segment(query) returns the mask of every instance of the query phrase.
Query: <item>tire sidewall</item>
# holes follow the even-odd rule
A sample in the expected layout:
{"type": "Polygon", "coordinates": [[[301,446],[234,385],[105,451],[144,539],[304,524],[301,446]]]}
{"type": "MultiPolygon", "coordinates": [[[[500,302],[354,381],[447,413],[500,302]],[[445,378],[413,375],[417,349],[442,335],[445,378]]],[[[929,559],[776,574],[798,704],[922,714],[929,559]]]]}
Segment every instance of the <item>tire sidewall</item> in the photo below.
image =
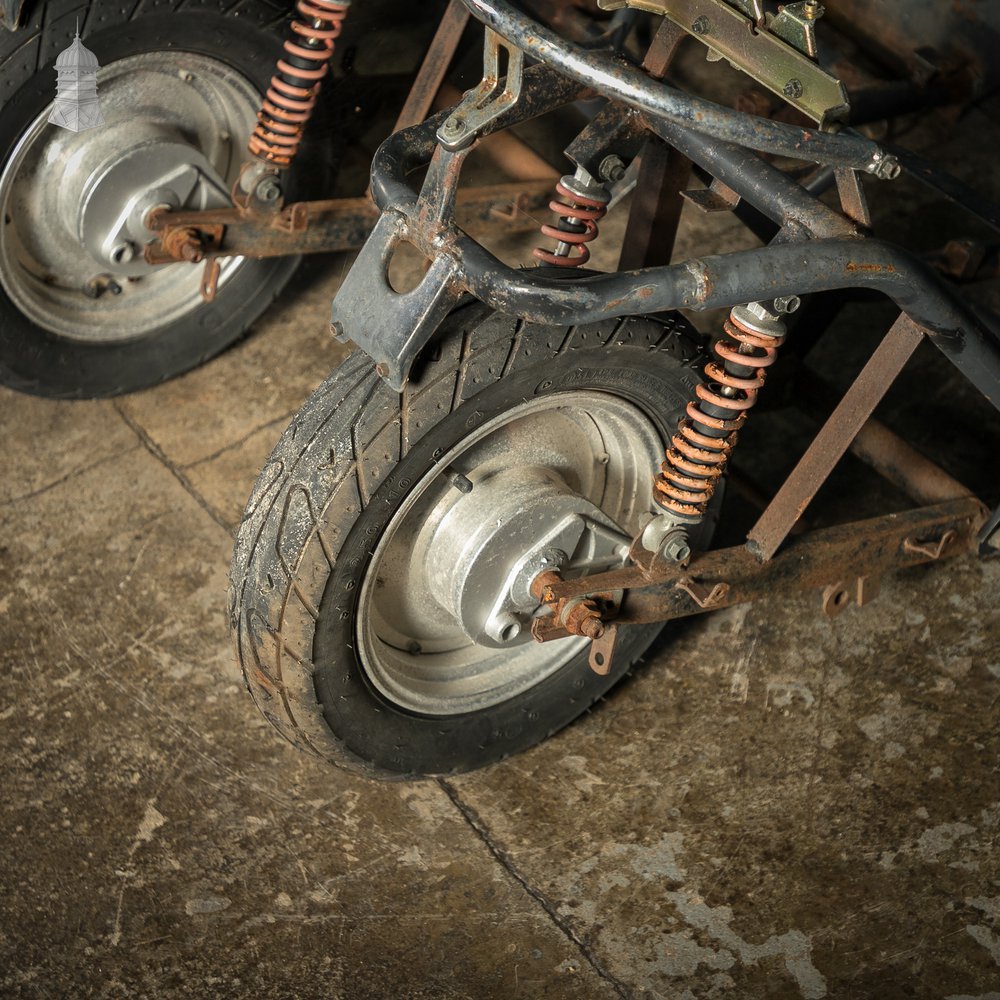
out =
{"type": "Polygon", "coordinates": [[[511,373],[462,403],[421,439],[375,491],[346,534],[325,588],[313,649],[315,689],[327,722],[349,751],[381,768],[396,772],[441,773],[465,770],[498,760],[531,746],[571,721],[618,681],[660,628],[636,627],[622,631],[611,673],[599,677],[587,667],[587,650],[525,692],[490,708],[462,715],[426,717],[403,710],[386,699],[372,684],[357,656],[356,622],[361,585],[371,566],[373,549],[414,485],[474,428],[504,414],[523,400],[556,397],[563,392],[604,391],[635,404],[648,416],[666,442],[682,412],[695,377],[684,362],[666,353],[640,355],[647,363],[637,366],[639,350],[583,349],[511,373]]]}

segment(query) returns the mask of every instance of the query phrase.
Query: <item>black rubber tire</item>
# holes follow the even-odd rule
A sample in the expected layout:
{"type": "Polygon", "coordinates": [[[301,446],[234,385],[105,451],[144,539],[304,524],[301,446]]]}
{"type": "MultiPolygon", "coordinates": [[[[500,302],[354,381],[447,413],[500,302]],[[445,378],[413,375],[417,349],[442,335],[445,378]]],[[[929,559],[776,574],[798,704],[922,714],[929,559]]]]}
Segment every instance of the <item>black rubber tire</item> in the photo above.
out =
{"type": "MultiPolygon", "coordinates": [[[[103,65],[126,56],[167,49],[189,51],[221,59],[263,91],[278,55],[290,4],[263,0],[229,0],[219,3],[154,0],[82,3],[57,0],[29,5],[30,22],[15,32],[0,31],[0,170],[26,128],[54,97],[54,59],[72,40],[78,17],[82,36],[103,65]]],[[[87,398],[116,395],[163,381],[201,364],[242,336],[284,287],[298,263],[298,257],[246,262],[210,304],[203,304],[179,320],[131,342],[86,343],[59,336],[25,319],[0,286],[0,383],[32,394],[62,398],[87,398]]]]}
{"type": "Polygon", "coordinates": [[[358,350],[316,390],[281,438],[255,486],[239,530],[231,573],[230,616],[237,652],[249,690],[266,719],[290,742],[339,766],[371,776],[397,778],[465,771],[492,763],[535,744],[581,715],[625,674],[658,633],[658,625],[623,630],[610,675],[601,678],[588,669],[585,652],[524,693],[485,710],[449,717],[423,717],[399,709],[374,690],[355,654],[355,608],[374,545],[413,484],[471,429],[531,397],[590,389],[625,397],[646,412],[666,442],[700,378],[701,341],[683,317],[631,318],[572,328],[527,325],[475,303],[453,311],[420,361],[420,380],[396,394],[376,375],[371,359],[358,350]]]}

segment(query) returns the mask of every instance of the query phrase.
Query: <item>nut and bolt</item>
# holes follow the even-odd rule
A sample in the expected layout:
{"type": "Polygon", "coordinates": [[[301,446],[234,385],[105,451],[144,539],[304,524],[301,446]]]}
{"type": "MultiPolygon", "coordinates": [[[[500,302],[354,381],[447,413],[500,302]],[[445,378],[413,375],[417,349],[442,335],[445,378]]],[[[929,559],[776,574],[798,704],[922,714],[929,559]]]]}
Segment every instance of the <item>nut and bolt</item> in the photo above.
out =
{"type": "Polygon", "coordinates": [[[465,127],[465,122],[461,117],[455,116],[451,116],[445,121],[441,127],[441,131],[448,135],[458,135],[462,133],[465,127]]]}
{"type": "Polygon", "coordinates": [[[619,181],[624,177],[626,170],[623,160],[617,155],[612,154],[605,157],[600,163],[598,169],[599,177],[604,181],[613,183],[619,181]]]}
{"type": "Polygon", "coordinates": [[[691,557],[691,550],[685,534],[681,532],[671,532],[666,537],[660,551],[660,555],[666,560],[680,564],[685,562],[691,557]]]}
{"type": "Polygon", "coordinates": [[[705,15],[700,16],[692,23],[691,28],[692,32],[698,35],[704,35],[710,33],[711,29],[711,24],[709,20],[705,15]]]}
{"type": "Polygon", "coordinates": [[[800,80],[796,78],[791,78],[783,87],[782,92],[785,97],[792,99],[800,99],[803,93],[803,86],[800,80]]]}
{"type": "Polygon", "coordinates": [[[601,618],[594,601],[589,599],[579,599],[568,603],[561,617],[561,623],[566,630],[572,634],[581,635],[592,640],[601,638],[605,631],[605,626],[601,618]]]}
{"type": "Polygon", "coordinates": [[[200,262],[204,257],[204,251],[199,231],[191,226],[182,228],[170,229],[162,239],[164,250],[175,259],[181,259],[195,263],[200,262]]]}
{"type": "Polygon", "coordinates": [[[255,197],[262,202],[269,203],[276,201],[281,195],[281,187],[273,177],[266,177],[255,187],[255,197]]]}

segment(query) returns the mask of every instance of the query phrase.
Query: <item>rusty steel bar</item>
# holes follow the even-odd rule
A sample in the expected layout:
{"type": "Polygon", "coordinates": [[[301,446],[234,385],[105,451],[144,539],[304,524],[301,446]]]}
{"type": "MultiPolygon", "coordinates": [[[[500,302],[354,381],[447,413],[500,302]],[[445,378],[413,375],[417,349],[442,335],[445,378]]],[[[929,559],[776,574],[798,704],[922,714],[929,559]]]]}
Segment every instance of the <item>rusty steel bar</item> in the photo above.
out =
{"type": "Polygon", "coordinates": [[[802,514],[873,410],[923,338],[925,331],[905,314],[901,314],[765,511],[748,534],[747,549],[761,561],[769,560],[784,541],[795,522],[802,514]]]}
{"type": "MultiPolygon", "coordinates": [[[[867,592],[888,572],[976,551],[977,533],[989,514],[980,501],[972,497],[809,532],[795,538],[777,557],[762,564],[743,545],[699,554],[687,568],[662,565],[655,575],[647,576],[638,565],[557,583],[547,587],[546,600],[567,601],[594,593],[626,591],[615,623],[624,625],[666,621],[757,600],[766,601],[838,585],[854,592],[867,592]],[[861,580],[863,587],[852,587],[861,580]]],[[[566,629],[552,625],[532,629],[541,642],[566,636],[566,629]]]]}
{"type": "MultiPolygon", "coordinates": [[[[179,259],[181,239],[191,232],[203,235],[221,233],[219,241],[209,241],[198,258],[234,256],[265,257],[353,250],[362,246],[381,213],[370,199],[359,197],[296,203],[271,216],[249,216],[235,208],[217,209],[198,212],[160,212],[153,221],[160,238],[146,247],[146,261],[152,264],[170,263],[179,259]]],[[[551,184],[548,180],[516,182],[471,188],[457,192],[456,223],[481,235],[499,234],[534,229],[537,224],[532,216],[544,210],[551,195],[551,184]]]]}
{"type": "MultiPolygon", "coordinates": [[[[922,504],[933,504],[973,495],[972,491],[914,448],[872,416],[863,424],[849,449],[854,455],[904,492],[912,499],[922,504]]],[[[796,377],[796,405],[823,422],[836,406],[837,392],[814,372],[804,368],[796,377]]]]}
{"type": "Polygon", "coordinates": [[[391,131],[395,132],[423,121],[427,118],[471,14],[459,0],[451,0],[442,18],[394,127],[391,131]]]}
{"type": "MultiPolygon", "coordinates": [[[[639,171],[617,270],[629,270],[670,263],[683,206],[681,192],[687,184],[691,169],[691,161],[675,148],[649,137],[641,151],[639,171]]],[[[664,17],[644,58],[643,67],[650,75],[658,79],[664,76],[681,42],[688,36],[675,24],[664,17]]]]}

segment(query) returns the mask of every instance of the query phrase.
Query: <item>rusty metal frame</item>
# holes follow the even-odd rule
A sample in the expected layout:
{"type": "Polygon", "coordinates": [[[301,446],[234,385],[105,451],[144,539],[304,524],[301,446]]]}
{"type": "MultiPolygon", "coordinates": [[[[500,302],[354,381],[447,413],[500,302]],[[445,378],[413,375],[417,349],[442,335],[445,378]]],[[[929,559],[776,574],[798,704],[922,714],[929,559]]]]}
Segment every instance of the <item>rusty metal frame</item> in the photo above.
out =
{"type": "MultiPolygon", "coordinates": [[[[280,200],[268,205],[240,194],[235,208],[185,212],[157,211],[147,222],[157,238],[144,247],[144,257],[149,264],[160,265],[180,261],[209,262],[204,288],[215,289],[208,273],[218,273],[216,259],[229,256],[270,257],[355,250],[360,248],[381,214],[369,196],[310,201],[284,205],[280,200]]],[[[533,216],[544,209],[550,197],[552,182],[538,170],[537,156],[513,136],[505,136],[505,160],[510,163],[521,149],[530,157],[527,170],[512,183],[479,186],[462,191],[457,201],[457,223],[484,236],[509,233],[536,226],[533,216]]],[[[425,120],[441,87],[471,14],[460,0],[450,0],[396,122],[394,132],[425,120]]]]}
{"type": "MultiPolygon", "coordinates": [[[[601,129],[624,136],[637,122],[679,156],[690,160],[779,227],[779,238],[766,248],[565,281],[538,270],[516,270],[504,266],[461,230],[450,210],[466,150],[449,151],[434,140],[441,117],[391,136],[378,151],[372,169],[372,192],[383,216],[333,303],[332,319],[339,336],[353,340],[376,360],[380,374],[397,391],[405,385],[412,363],[454,301],[467,292],[492,307],[534,323],[571,324],[680,308],[705,309],[835,288],[875,288],[896,301],[902,314],[749,536],[747,545],[699,554],[686,569],[643,561],[616,571],[550,584],[543,598],[557,613],[533,622],[534,638],[545,642],[577,631],[564,612],[578,601],[594,600],[608,626],[594,629],[591,667],[606,670],[619,626],[670,619],[766,597],[817,588],[830,615],[873,596],[884,573],[974,551],[988,511],[969,491],[910,448],[894,449],[896,439],[870,415],[921,339],[930,338],[994,405],[1000,407],[1000,338],[925,266],[901,248],[868,238],[860,227],[867,215],[860,201],[841,214],[747,148],[753,142],[726,141],[640,106],[617,105],[628,122],[615,132],[614,112],[602,111],[601,129]],[[856,452],[930,507],[787,537],[816,490],[852,443],[856,452]],[[411,242],[432,264],[418,288],[397,294],[387,282],[388,264],[398,243],[411,242]],[[407,174],[431,164],[420,193],[409,187],[407,174]],[[599,596],[623,592],[621,604],[596,601],[599,596]]],[[[566,77],[541,64],[526,71],[522,98],[512,109],[480,130],[479,140],[569,99],[566,77]]],[[[634,266],[668,257],[673,231],[660,247],[636,221],[631,227],[624,260],[634,266]]],[[[662,73],[676,38],[662,37],[646,68],[662,73]]],[[[498,26],[483,10],[507,6],[498,0],[462,0],[487,25],[498,26]]],[[[604,154],[591,132],[586,143],[574,145],[593,164],[604,154]]],[[[655,194],[663,193],[665,178],[663,162],[645,172],[655,194]]],[[[622,94],[598,79],[596,88],[614,99],[622,94]]],[[[545,35],[546,46],[566,45],[545,35]]],[[[670,223],[672,205],[662,215],[670,223]]]]}

